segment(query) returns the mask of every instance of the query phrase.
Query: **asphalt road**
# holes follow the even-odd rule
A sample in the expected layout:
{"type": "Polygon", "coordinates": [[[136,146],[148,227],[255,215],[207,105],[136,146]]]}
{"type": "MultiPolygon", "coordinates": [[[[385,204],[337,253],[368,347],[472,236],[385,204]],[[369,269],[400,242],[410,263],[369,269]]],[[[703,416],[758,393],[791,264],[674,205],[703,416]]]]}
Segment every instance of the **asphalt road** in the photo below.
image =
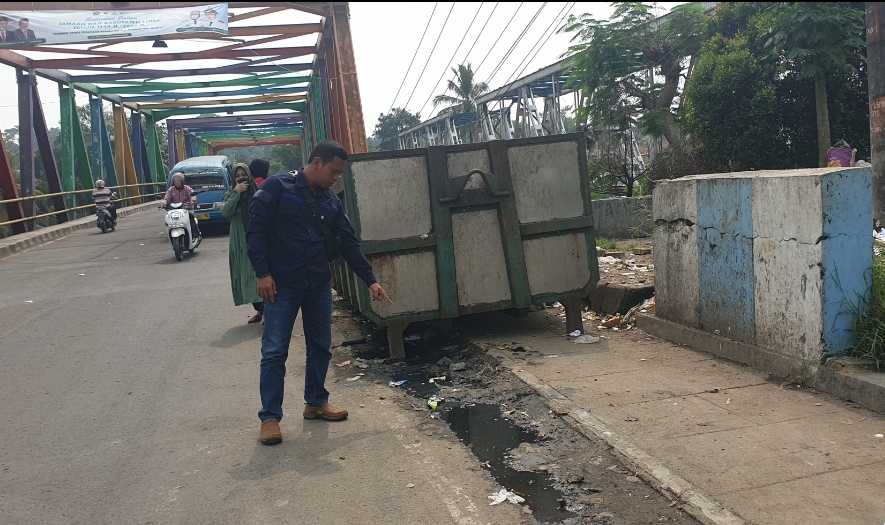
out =
{"type": "MultiPolygon", "coordinates": [[[[0,261],[0,524],[234,524],[297,523],[436,524],[523,523],[528,519],[517,506],[489,507],[487,498],[496,488],[471,455],[450,436],[428,431],[422,414],[405,409],[389,386],[360,380],[348,383],[341,368],[330,371],[333,400],[351,410],[351,420],[335,424],[300,419],[303,360],[300,320],[296,325],[287,381],[286,406],[292,416],[282,422],[286,440],[275,448],[257,444],[259,327],[244,325],[252,309],[232,306],[227,269],[227,236],[207,238],[194,257],[177,263],[167,242],[161,212],[153,210],[122,219],[117,231],[103,235],[89,229],[0,261]]],[[[354,335],[346,318],[336,326],[336,339],[354,335]]]]}

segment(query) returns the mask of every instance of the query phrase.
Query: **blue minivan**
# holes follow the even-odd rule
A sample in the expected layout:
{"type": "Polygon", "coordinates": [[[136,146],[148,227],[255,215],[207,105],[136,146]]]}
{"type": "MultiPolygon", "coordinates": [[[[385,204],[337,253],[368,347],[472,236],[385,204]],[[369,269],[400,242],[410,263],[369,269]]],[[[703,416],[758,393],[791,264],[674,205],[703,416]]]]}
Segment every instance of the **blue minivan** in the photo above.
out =
{"type": "Polygon", "coordinates": [[[226,224],[227,220],[222,216],[221,209],[226,192],[231,188],[232,172],[231,163],[227,156],[215,155],[188,158],[176,164],[170,172],[168,179],[170,187],[173,173],[181,172],[185,174],[185,183],[193,189],[197,198],[197,202],[194,212],[198,220],[203,224],[226,224]]]}

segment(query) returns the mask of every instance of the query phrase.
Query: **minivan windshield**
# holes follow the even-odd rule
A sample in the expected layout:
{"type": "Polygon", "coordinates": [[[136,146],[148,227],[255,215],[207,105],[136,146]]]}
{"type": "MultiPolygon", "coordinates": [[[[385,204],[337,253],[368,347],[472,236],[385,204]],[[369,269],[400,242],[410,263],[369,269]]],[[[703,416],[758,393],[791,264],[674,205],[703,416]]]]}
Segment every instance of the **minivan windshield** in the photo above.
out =
{"type": "Polygon", "coordinates": [[[225,172],[218,170],[200,170],[198,171],[183,171],[185,174],[185,183],[195,190],[203,191],[212,190],[221,190],[225,189],[225,172]]]}

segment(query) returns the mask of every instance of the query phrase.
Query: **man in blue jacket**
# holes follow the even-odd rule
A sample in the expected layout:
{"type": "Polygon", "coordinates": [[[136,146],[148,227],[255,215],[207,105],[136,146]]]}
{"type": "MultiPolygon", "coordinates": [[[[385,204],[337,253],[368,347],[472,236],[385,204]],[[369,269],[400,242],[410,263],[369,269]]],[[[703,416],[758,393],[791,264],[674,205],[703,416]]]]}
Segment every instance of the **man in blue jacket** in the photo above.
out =
{"type": "Polygon", "coordinates": [[[258,278],[258,291],[264,301],[264,328],[261,351],[260,383],[261,409],[260,441],[268,446],[282,441],[279,422],[282,418],[285,368],[294,321],[301,309],[306,345],[305,399],[304,418],[340,421],[347,418],[348,412],[329,404],[329,394],[324,385],[331,354],[331,275],[329,261],[340,254],[351,268],[369,287],[373,300],[389,299],[384,289],[376,280],[369,263],[361,251],[359,241],[346,215],[341,201],[329,190],[345,170],[348,155],[341,146],[331,141],[317,144],[302,171],[268,178],[254,195],[250,207],[250,219],[247,237],[249,256],[258,278]]]}

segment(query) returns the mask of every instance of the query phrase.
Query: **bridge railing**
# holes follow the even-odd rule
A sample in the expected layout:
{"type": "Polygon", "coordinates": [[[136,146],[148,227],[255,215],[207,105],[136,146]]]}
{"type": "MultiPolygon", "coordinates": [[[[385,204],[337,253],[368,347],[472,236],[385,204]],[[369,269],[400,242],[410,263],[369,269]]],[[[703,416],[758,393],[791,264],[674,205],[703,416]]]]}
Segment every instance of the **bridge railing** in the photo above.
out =
{"type": "MultiPolygon", "coordinates": [[[[92,189],[78,190],[43,194],[0,200],[0,219],[7,219],[0,222],[0,238],[10,235],[10,226],[22,223],[29,223],[33,227],[34,223],[40,219],[55,218],[57,223],[85,216],[85,211],[95,207],[94,203],[83,204],[71,206],[63,204],[67,201],[76,204],[78,199],[82,203],[85,197],[91,197],[92,189]],[[56,211],[35,214],[15,219],[8,219],[7,205],[12,205],[30,202],[36,203],[43,199],[56,199],[56,211]]],[[[119,190],[120,195],[112,201],[117,203],[134,201],[143,203],[165,194],[164,188],[168,184],[164,181],[156,182],[111,186],[107,187],[113,191],[119,190]],[[150,188],[150,193],[142,193],[142,188],[150,188]]]]}

